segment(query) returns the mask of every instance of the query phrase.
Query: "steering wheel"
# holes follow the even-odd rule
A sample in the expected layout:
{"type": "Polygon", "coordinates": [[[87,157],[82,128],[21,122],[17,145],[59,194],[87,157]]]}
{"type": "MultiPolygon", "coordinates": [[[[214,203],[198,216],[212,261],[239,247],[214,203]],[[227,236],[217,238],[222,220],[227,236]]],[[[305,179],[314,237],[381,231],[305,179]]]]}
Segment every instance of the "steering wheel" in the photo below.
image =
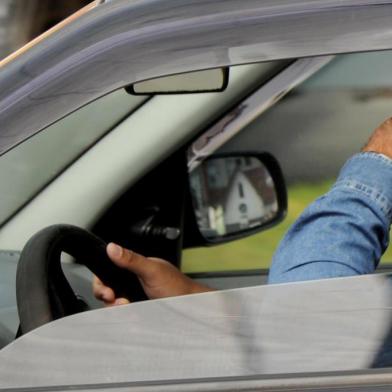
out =
{"type": "Polygon", "coordinates": [[[26,244],[21,254],[17,268],[16,287],[17,304],[20,321],[20,334],[26,333],[44,324],[56,319],[83,311],[88,310],[88,306],[76,296],[62,271],[60,259],[62,251],[67,253],[86,266],[96,275],[100,278],[103,283],[113,289],[117,297],[126,297],[134,301],[147,299],[140,283],[135,274],[115,266],[106,253],[106,243],[95,235],[83,229],[69,225],[55,225],[46,228],[35,234],[26,244]]]}

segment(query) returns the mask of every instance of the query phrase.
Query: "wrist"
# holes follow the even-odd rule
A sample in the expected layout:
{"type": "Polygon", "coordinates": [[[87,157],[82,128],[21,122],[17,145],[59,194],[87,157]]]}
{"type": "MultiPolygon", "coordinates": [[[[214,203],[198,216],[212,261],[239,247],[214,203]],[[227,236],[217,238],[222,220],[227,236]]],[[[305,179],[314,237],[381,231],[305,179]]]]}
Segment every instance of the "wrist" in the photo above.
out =
{"type": "Polygon", "coordinates": [[[191,283],[189,294],[194,294],[207,292],[214,291],[216,290],[205,285],[192,281],[192,285],[191,283]]]}

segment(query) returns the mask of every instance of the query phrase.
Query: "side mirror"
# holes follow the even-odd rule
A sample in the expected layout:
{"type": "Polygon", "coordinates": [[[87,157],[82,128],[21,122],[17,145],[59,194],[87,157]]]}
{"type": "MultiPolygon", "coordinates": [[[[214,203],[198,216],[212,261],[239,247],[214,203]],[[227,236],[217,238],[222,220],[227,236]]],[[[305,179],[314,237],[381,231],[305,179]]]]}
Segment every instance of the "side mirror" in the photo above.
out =
{"type": "Polygon", "coordinates": [[[240,154],[226,154],[212,157],[204,161],[190,173],[190,187],[194,211],[199,232],[207,244],[211,245],[225,242],[240,238],[268,228],[278,223],[285,217],[287,209],[287,192],[282,173],[278,163],[274,157],[267,153],[242,153],[240,154]]]}

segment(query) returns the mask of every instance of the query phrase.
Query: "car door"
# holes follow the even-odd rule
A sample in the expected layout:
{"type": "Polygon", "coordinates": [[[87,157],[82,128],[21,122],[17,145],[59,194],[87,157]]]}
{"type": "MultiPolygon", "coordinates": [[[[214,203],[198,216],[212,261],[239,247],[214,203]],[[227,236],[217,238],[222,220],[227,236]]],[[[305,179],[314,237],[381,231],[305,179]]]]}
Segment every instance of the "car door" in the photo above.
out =
{"type": "MultiPolygon", "coordinates": [[[[62,35],[55,32],[48,40],[17,58],[14,62],[6,61],[0,82],[2,86],[1,116],[3,127],[3,151],[87,102],[124,83],[132,83],[138,78],[143,79],[163,74],[219,65],[340,52],[355,50],[388,49],[390,32],[386,24],[392,7],[386,2],[372,2],[370,8],[368,2],[330,2],[322,4],[318,1],[264,3],[229,1],[222,7],[221,1],[208,3],[210,7],[193,2],[182,3],[175,14],[178,23],[158,24],[156,35],[152,34],[154,25],[149,26],[149,21],[138,18],[133,27],[142,27],[138,36],[127,30],[129,14],[144,16],[153,14],[155,18],[165,13],[168,23],[173,11],[170,6],[177,3],[155,2],[156,9],[146,8],[133,3],[112,1],[98,6],[82,20],[69,24],[62,35]],[[93,39],[90,33],[113,17],[109,29],[113,35],[104,36],[107,32],[99,31],[93,39]],[[78,45],[69,46],[69,42],[75,42],[77,33],[85,32],[78,45]],[[177,41],[169,40],[179,29],[185,33],[177,41]],[[152,39],[141,48],[135,37],[152,39]],[[193,15],[196,25],[184,27],[189,22],[184,15],[193,15]],[[126,51],[127,45],[139,55],[137,61],[126,51]],[[209,46],[201,50],[197,44],[187,51],[190,41],[209,46]],[[338,17],[341,22],[331,31],[332,19],[335,23],[338,17]],[[164,58],[162,66],[157,72],[155,64],[164,58]],[[318,34],[308,34],[316,24],[318,34]],[[170,42],[164,51],[160,45],[165,42],[170,42]],[[152,51],[148,43],[156,45],[156,51],[152,51]],[[280,35],[276,36],[276,26],[280,27],[280,35]],[[134,66],[130,77],[129,64],[134,66]],[[54,49],[60,57],[52,56],[54,49]],[[96,64],[94,72],[88,67],[96,64]],[[216,18],[211,25],[211,14],[216,18]],[[108,71],[107,61],[112,64],[108,71]],[[210,53],[217,54],[211,59],[210,53]],[[195,27],[201,27],[195,33],[195,27]],[[375,32],[379,33],[376,40],[375,32]],[[44,107],[45,111],[37,110],[44,107]]],[[[49,355],[39,373],[35,366],[29,367],[33,362],[32,358],[40,358],[29,344],[37,341],[41,351],[43,342],[63,342],[72,351],[77,340],[84,346],[105,348],[101,333],[106,336],[119,337],[119,341],[107,341],[111,348],[120,346],[132,336],[131,331],[123,335],[116,335],[111,328],[100,328],[101,332],[91,336],[93,341],[86,344],[83,338],[67,341],[62,334],[60,339],[55,338],[65,324],[77,334],[77,329],[69,320],[74,320],[77,326],[83,320],[93,320],[96,314],[108,320],[108,313],[100,310],[56,322],[18,341],[2,351],[3,363],[14,364],[6,369],[4,387],[32,386],[49,387],[64,380],[63,385],[82,385],[86,383],[97,383],[129,382],[129,366],[122,366],[118,373],[112,361],[95,361],[92,365],[86,359],[75,368],[65,367],[57,368],[55,364],[59,351],[55,343],[49,349],[49,355]],[[12,370],[22,367],[27,380],[25,384],[12,370]],[[15,362],[10,361],[15,349],[15,362]],[[84,379],[76,378],[82,371],[84,379]],[[52,381],[57,375],[59,381],[52,381]]],[[[174,315],[183,308],[183,318],[192,320],[180,329],[184,335],[182,351],[177,348],[174,354],[176,365],[181,359],[180,353],[188,353],[197,364],[204,360],[204,350],[198,350],[196,354],[187,349],[195,336],[208,336],[203,333],[193,334],[203,317],[203,311],[193,320],[189,313],[191,301],[200,301],[200,309],[207,310],[209,301],[217,300],[218,304],[229,302],[229,312],[222,312],[220,307],[211,310],[212,329],[217,333],[211,341],[219,342],[222,336],[226,336],[215,322],[214,313],[219,320],[230,319],[233,308],[256,303],[252,308],[257,307],[258,290],[245,289],[244,291],[206,294],[185,299],[159,301],[135,305],[141,313],[135,314],[138,319],[146,318],[152,335],[158,334],[161,324],[147,314],[163,315],[155,307],[163,303],[170,308],[172,303],[174,315]],[[242,292],[246,297],[231,298],[242,292]],[[154,308],[149,312],[146,307],[154,308]]],[[[259,367],[248,370],[259,358],[255,349],[254,356],[244,356],[249,367],[239,367],[237,355],[225,354],[228,359],[228,373],[218,371],[216,366],[226,368],[220,357],[212,356],[206,367],[202,367],[200,377],[256,376],[260,371],[259,367]]],[[[380,309],[381,321],[374,323],[375,329],[369,333],[371,344],[362,351],[373,353],[380,348],[376,345],[389,326],[385,321],[388,317],[385,291],[379,289],[388,287],[381,278],[373,277],[370,282],[375,282],[376,302],[369,304],[369,309],[380,309]]],[[[157,161],[181,141],[192,139],[196,132],[173,140],[160,155],[146,159],[145,168],[157,161]]],[[[193,373],[172,373],[167,369],[168,373],[152,376],[146,381],[156,383],[156,377],[180,379],[186,375],[191,378],[193,373]]],[[[111,324],[123,328],[116,317],[131,313],[131,306],[110,311],[115,313],[111,324]]],[[[157,352],[154,348],[144,359],[144,367],[152,368],[151,363],[157,352]]],[[[245,349],[241,353],[252,353],[253,340],[245,340],[245,349]]],[[[228,334],[229,343],[235,348],[238,341],[228,334]]],[[[300,294],[301,288],[307,285],[293,285],[298,288],[298,298],[304,298],[305,294],[300,294]]],[[[255,315],[251,312],[245,314],[244,318],[251,321],[255,315]]],[[[283,291],[277,286],[270,289],[285,296],[283,291]]],[[[166,334],[178,339],[178,330],[166,334]]],[[[90,353],[95,358],[103,358],[94,350],[90,353]]],[[[66,360],[74,357],[75,351],[70,356],[59,354],[66,360]]],[[[361,316],[361,321],[368,318],[365,309],[361,316]]],[[[360,363],[369,366],[369,358],[366,353],[366,361],[360,363]]],[[[353,358],[350,354],[344,362],[349,363],[353,358]]],[[[279,301],[271,301],[273,310],[279,301]]],[[[360,287],[367,287],[361,277],[360,287]]],[[[212,345],[212,352],[218,352],[217,347],[212,345]]],[[[143,326],[139,323],[138,332],[142,332],[143,326]]],[[[221,385],[225,383],[223,379],[216,381],[221,385]]],[[[166,360],[160,356],[160,365],[166,360]]],[[[285,367],[286,372],[296,368],[285,367]]],[[[168,348],[164,347],[163,354],[167,354],[168,348]]],[[[237,329],[236,338],[242,335],[237,329]]],[[[262,294],[268,297],[270,293],[266,291],[262,294]]],[[[291,291],[287,297],[295,297],[291,291]]],[[[316,301],[316,310],[321,305],[316,301]]],[[[102,325],[99,319],[95,326],[102,325]]],[[[348,350],[352,355],[353,345],[348,350]]],[[[360,321],[355,318],[355,326],[360,321]]],[[[169,328],[175,324],[171,320],[169,328]]],[[[140,352],[130,351],[132,355],[140,352]]],[[[189,369],[195,366],[193,361],[189,369]]],[[[291,308],[289,303],[284,308],[291,308]]],[[[249,332],[246,322],[245,330],[249,332]]],[[[232,329],[224,324],[224,328],[232,329]]]]}
{"type": "Polygon", "coordinates": [[[82,313],[55,321],[32,331],[0,351],[0,387],[46,390],[69,388],[75,389],[122,388],[143,388],[147,390],[179,388],[209,390],[224,390],[279,387],[283,390],[301,390],[306,385],[310,387],[367,385],[381,382],[390,383],[391,374],[377,370],[390,365],[391,291],[391,278],[387,275],[371,275],[349,278],[228,290],[157,300],[82,313]]]}

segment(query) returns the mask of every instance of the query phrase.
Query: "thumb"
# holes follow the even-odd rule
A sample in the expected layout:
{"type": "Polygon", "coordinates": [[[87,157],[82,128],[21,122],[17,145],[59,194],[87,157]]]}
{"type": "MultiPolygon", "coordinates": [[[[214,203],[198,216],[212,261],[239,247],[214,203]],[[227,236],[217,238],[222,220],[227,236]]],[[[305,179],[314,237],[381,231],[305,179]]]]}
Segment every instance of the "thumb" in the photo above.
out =
{"type": "Polygon", "coordinates": [[[139,276],[142,280],[147,279],[153,274],[155,270],[154,265],[149,259],[137,253],[127,249],[123,248],[118,245],[113,243],[109,243],[107,247],[107,253],[109,257],[118,267],[126,269],[134,273],[139,276]]]}

